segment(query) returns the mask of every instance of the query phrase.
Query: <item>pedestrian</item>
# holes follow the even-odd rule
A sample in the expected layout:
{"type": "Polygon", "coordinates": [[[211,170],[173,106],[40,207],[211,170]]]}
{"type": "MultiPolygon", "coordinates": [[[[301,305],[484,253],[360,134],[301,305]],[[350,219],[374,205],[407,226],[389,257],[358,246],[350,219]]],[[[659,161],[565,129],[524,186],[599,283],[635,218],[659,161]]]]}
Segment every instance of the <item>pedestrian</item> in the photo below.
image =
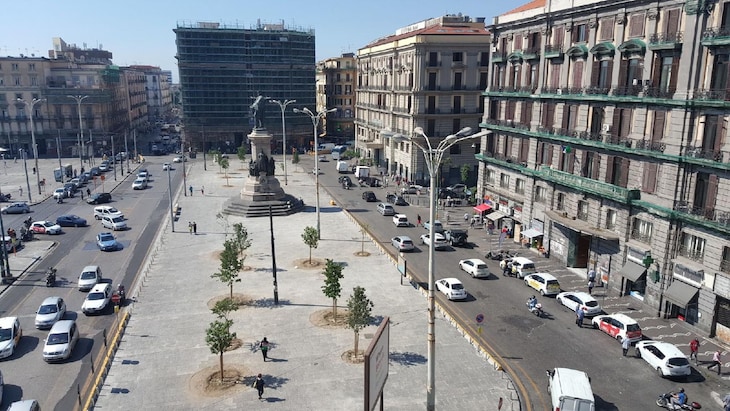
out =
{"type": "Polygon", "coordinates": [[[469,217],[468,213],[465,213],[464,216],[464,220],[465,222],[468,221],[469,217]]]}
{"type": "Polygon", "coordinates": [[[23,187],[21,186],[19,186],[19,196],[22,196],[23,194],[23,187]]]}
{"type": "Polygon", "coordinates": [[[89,188],[86,189],[87,196],[90,196],[91,192],[89,188]]]}
{"type": "Polygon", "coordinates": [[[622,343],[621,342],[622,348],[623,356],[626,357],[630,346],[630,342],[629,338],[623,338],[622,343]]]}
{"type": "Polygon", "coordinates": [[[717,374],[720,375],[721,373],[721,355],[722,355],[719,349],[714,352],[712,362],[708,367],[708,370],[716,366],[717,368],[717,374]]]}
{"type": "Polygon", "coordinates": [[[197,235],[197,224],[194,220],[192,223],[193,234],[197,235]]]}
{"type": "Polygon", "coordinates": [[[593,289],[595,284],[594,280],[590,279],[589,278],[588,285],[588,294],[591,295],[592,295],[592,289],[593,289]]]}
{"type": "Polygon", "coordinates": [[[32,172],[35,176],[36,172],[36,168],[34,166],[32,169],[32,172]]]}
{"type": "Polygon", "coordinates": [[[693,338],[689,345],[690,349],[690,357],[689,355],[690,361],[693,357],[695,361],[695,365],[699,364],[698,363],[698,359],[699,341],[697,338],[693,338]]]}
{"type": "Polygon", "coordinates": [[[267,358],[267,353],[269,349],[269,343],[266,337],[264,337],[262,341],[260,343],[260,350],[261,350],[264,362],[266,362],[267,358]]]}
{"type": "Polygon", "coordinates": [[[264,391],[264,386],[265,384],[262,378],[262,374],[258,373],[256,380],[254,381],[253,385],[257,390],[258,394],[258,398],[261,399],[264,391]]]}
{"type": "Polygon", "coordinates": [[[193,228],[192,223],[193,222],[188,222],[188,226],[190,234],[192,235],[193,228]]]}
{"type": "Polygon", "coordinates": [[[585,312],[579,307],[581,306],[577,306],[576,309],[576,324],[581,328],[582,328],[585,312]]]}
{"type": "Polygon", "coordinates": [[[475,220],[473,217],[472,220],[470,222],[470,228],[474,228],[475,226],[475,220]]]}
{"type": "Polygon", "coordinates": [[[493,234],[495,227],[494,222],[490,221],[487,226],[489,235],[493,235],[493,234]]]}
{"type": "Polygon", "coordinates": [[[588,273],[588,279],[589,281],[593,281],[595,282],[596,277],[596,273],[595,269],[590,269],[588,273]]]}
{"type": "Polygon", "coordinates": [[[201,195],[204,195],[204,186],[201,186],[201,195]]]}
{"type": "Polygon", "coordinates": [[[80,192],[81,201],[82,200],[84,199],[84,195],[83,190],[78,191],[80,192]]]}
{"type": "Polygon", "coordinates": [[[422,224],[422,220],[420,214],[418,214],[417,217],[417,226],[421,226],[422,224]]]}
{"type": "Polygon", "coordinates": [[[193,196],[193,187],[192,184],[189,188],[190,196],[193,196]]]}

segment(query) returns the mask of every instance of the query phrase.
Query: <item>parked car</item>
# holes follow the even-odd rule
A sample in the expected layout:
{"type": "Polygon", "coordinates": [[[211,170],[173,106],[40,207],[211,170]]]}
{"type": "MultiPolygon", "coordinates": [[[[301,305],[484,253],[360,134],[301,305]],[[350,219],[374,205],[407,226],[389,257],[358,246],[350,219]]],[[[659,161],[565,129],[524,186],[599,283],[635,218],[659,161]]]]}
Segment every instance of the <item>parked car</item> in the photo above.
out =
{"type": "Polygon", "coordinates": [[[111,300],[112,288],[110,283],[97,283],[90,291],[82,304],[82,312],[86,315],[97,314],[103,312],[107,307],[111,300]]]}
{"type": "Polygon", "coordinates": [[[490,273],[487,264],[483,261],[479,259],[467,259],[459,261],[459,265],[460,269],[468,273],[474,278],[478,278],[489,277],[490,273]]]}
{"type": "Polygon", "coordinates": [[[68,182],[75,184],[77,188],[79,188],[83,186],[86,182],[86,180],[81,177],[77,177],[72,179],[68,182]]]}
{"type": "MultiPolygon", "coordinates": [[[[443,250],[448,248],[448,244],[443,234],[439,233],[435,233],[434,238],[434,250],[443,250]]],[[[427,233],[420,236],[421,244],[430,246],[430,234],[427,233]]]]}
{"type": "Polygon", "coordinates": [[[411,238],[407,236],[396,236],[391,239],[391,244],[401,252],[410,251],[414,250],[414,244],[411,238]]]}
{"type": "Polygon", "coordinates": [[[661,377],[688,377],[691,373],[691,366],[686,356],[679,348],[672,344],[666,342],[649,340],[639,341],[636,345],[636,351],[638,356],[646,361],[657,373],[661,377]]]}
{"type": "Polygon", "coordinates": [[[448,300],[458,300],[467,298],[467,293],[461,281],[455,278],[445,278],[436,281],[436,286],[437,290],[441,292],[446,296],[448,300]]]}
{"type": "Polygon", "coordinates": [[[94,208],[94,217],[98,220],[105,216],[112,217],[120,217],[124,218],[124,215],[117,209],[113,207],[109,206],[99,206],[94,208]]]}
{"type": "Polygon", "coordinates": [[[41,408],[37,400],[33,399],[23,400],[12,402],[9,407],[6,411],[40,411],[41,408]]]}
{"type": "Polygon", "coordinates": [[[111,194],[109,193],[94,193],[85,200],[89,204],[99,204],[111,202],[112,198],[111,194]]]}
{"type": "Polygon", "coordinates": [[[66,215],[62,215],[56,218],[56,224],[62,227],[83,227],[87,225],[87,220],[84,219],[76,215],[70,214],[66,215]]]}
{"type": "Polygon", "coordinates": [[[58,321],[63,319],[66,312],[66,305],[62,297],[52,296],[54,297],[48,297],[44,299],[36,313],[35,322],[35,327],[39,329],[49,328],[58,321]]]}
{"type": "Polygon", "coordinates": [[[642,332],[638,323],[633,319],[624,314],[617,313],[619,314],[601,315],[597,316],[592,319],[592,323],[593,327],[606,333],[620,342],[627,338],[632,342],[638,341],[642,339],[642,332]]]}
{"type": "Polygon", "coordinates": [[[18,317],[4,317],[0,319],[0,358],[6,358],[13,355],[15,349],[18,346],[23,333],[18,317]]]}
{"type": "Polygon", "coordinates": [[[420,192],[424,192],[425,191],[423,187],[419,185],[411,185],[407,187],[403,187],[401,190],[401,194],[416,194],[420,192]]]}
{"type": "Polygon", "coordinates": [[[116,250],[119,246],[116,239],[112,233],[108,232],[103,232],[98,234],[96,238],[97,240],[97,244],[98,248],[102,251],[112,251],[116,250]]]}
{"type": "Polygon", "coordinates": [[[3,214],[19,214],[30,213],[30,208],[28,204],[24,202],[17,202],[9,204],[8,206],[3,207],[0,211],[3,214]]]}
{"type": "Polygon", "coordinates": [[[395,211],[392,205],[383,203],[382,202],[378,204],[376,208],[379,213],[384,216],[390,216],[395,215],[395,211]]]}
{"type": "Polygon", "coordinates": [[[363,199],[367,202],[376,202],[377,200],[377,198],[374,192],[370,191],[364,191],[362,194],[362,199],[363,199]]]}
{"type": "MultiPolygon", "coordinates": [[[[444,229],[442,224],[439,220],[435,220],[434,223],[434,231],[437,233],[443,233],[444,229]]],[[[425,221],[427,222],[423,223],[423,227],[428,231],[430,230],[430,221],[425,221]]]]}
{"type": "Polygon", "coordinates": [[[536,272],[536,270],[534,262],[524,257],[514,257],[510,258],[504,259],[500,262],[500,268],[504,269],[505,265],[511,270],[509,271],[515,272],[518,278],[523,278],[527,275],[536,272]]]}
{"type": "Polygon", "coordinates": [[[66,360],[70,357],[79,338],[79,333],[75,320],[60,320],[55,323],[50,330],[43,349],[43,359],[47,362],[66,360]]]}
{"type": "Polygon", "coordinates": [[[575,313],[577,306],[584,312],[585,316],[592,316],[600,314],[602,310],[599,304],[593,296],[585,292],[561,292],[556,297],[557,301],[575,313]]]}
{"type": "Polygon", "coordinates": [[[95,265],[85,266],[79,277],[78,284],[79,290],[84,291],[92,289],[94,286],[102,280],[102,273],[100,267],[95,265]]]}
{"type": "Polygon", "coordinates": [[[49,221],[37,221],[32,223],[29,229],[37,234],[47,234],[52,235],[61,234],[62,230],[61,226],[53,222],[49,221]]]}
{"type": "Polygon", "coordinates": [[[540,292],[540,294],[544,296],[549,295],[555,295],[561,292],[559,281],[552,275],[548,273],[536,273],[534,274],[530,274],[524,277],[525,286],[526,285],[540,292]]]}
{"type": "Polygon", "coordinates": [[[171,164],[166,162],[167,163],[163,163],[163,169],[162,167],[163,171],[173,170],[172,169],[171,164]]]}

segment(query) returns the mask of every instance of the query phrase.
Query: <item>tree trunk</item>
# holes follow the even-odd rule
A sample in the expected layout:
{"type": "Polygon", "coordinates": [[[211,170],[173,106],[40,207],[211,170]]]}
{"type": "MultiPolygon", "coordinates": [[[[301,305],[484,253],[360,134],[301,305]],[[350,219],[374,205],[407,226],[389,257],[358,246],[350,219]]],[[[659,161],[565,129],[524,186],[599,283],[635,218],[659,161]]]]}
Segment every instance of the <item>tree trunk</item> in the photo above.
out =
{"type": "Polygon", "coordinates": [[[232,302],[233,300],[233,284],[232,282],[229,284],[230,288],[230,298],[232,302]]]}
{"type": "Polygon", "coordinates": [[[333,314],[334,320],[336,323],[337,311],[337,299],[335,298],[333,298],[333,314]]]}
{"type": "Polygon", "coordinates": [[[309,251],[309,263],[311,266],[312,261],[311,260],[312,249],[310,246],[309,251]]]}
{"type": "Polygon", "coordinates": [[[359,336],[359,332],[355,332],[355,341],[354,348],[355,360],[358,356],[358,350],[359,336]]]}
{"type": "Polygon", "coordinates": [[[221,351],[221,353],[219,355],[220,371],[220,375],[221,381],[222,383],[224,376],[223,355],[223,351],[221,351]]]}

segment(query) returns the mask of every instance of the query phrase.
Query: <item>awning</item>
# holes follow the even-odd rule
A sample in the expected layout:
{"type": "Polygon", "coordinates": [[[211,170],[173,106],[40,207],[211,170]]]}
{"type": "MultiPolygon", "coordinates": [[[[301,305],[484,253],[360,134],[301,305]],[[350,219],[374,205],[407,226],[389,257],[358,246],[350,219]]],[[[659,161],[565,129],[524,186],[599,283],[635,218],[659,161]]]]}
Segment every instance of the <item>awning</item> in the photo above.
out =
{"type": "Polygon", "coordinates": [[[477,212],[482,213],[488,210],[489,210],[493,208],[489,205],[485,203],[483,203],[472,208],[477,211],[477,212]]]}
{"type": "Polygon", "coordinates": [[[680,307],[686,307],[690,300],[692,300],[699,290],[699,289],[676,279],[667,289],[664,294],[664,296],[667,300],[680,307]]]}
{"type": "Polygon", "coordinates": [[[545,215],[555,222],[573,230],[581,232],[581,233],[593,236],[609,241],[619,241],[619,236],[614,232],[596,227],[592,227],[590,223],[582,220],[569,217],[557,211],[550,210],[545,212],[545,215]]]}
{"type": "Polygon", "coordinates": [[[623,268],[619,271],[619,275],[635,283],[640,277],[646,273],[646,268],[642,265],[636,263],[632,261],[627,261],[623,268]]]}
{"type": "Polygon", "coordinates": [[[522,232],[521,233],[522,236],[532,239],[534,237],[541,236],[544,234],[543,233],[535,229],[529,228],[531,229],[526,230],[522,232]]]}
{"type": "Polygon", "coordinates": [[[507,215],[499,211],[494,211],[491,213],[486,215],[486,218],[490,220],[495,222],[504,217],[507,215]]]}

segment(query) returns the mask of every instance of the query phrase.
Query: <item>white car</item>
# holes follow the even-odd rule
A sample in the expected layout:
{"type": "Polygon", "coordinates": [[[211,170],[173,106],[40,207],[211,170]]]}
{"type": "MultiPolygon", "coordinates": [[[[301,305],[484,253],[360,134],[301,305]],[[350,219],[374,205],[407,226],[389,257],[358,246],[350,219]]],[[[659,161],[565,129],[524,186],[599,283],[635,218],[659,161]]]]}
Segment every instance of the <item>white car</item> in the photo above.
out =
{"type": "Polygon", "coordinates": [[[60,320],[54,324],[49,332],[48,336],[45,340],[45,344],[43,350],[43,359],[47,362],[67,360],[71,355],[76,344],[79,338],[79,333],[75,320],[60,320]]]}
{"type": "Polygon", "coordinates": [[[131,187],[135,190],[142,190],[146,188],[147,188],[147,182],[146,178],[139,178],[135,179],[131,187]]]}
{"type": "Polygon", "coordinates": [[[121,230],[127,230],[127,225],[123,217],[115,217],[105,216],[101,218],[101,222],[103,227],[114,231],[121,230]]]}
{"type": "Polygon", "coordinates": [[[525,286],[526,285],[540,292],[541,295],[555,295],[561,292],[560,285],[557,279],[549,273],[534,273],[536,274],[531,274],[524,277],[525,286]]]}
{"type": "Polygon", "coordinates": [[[490,273],[487,264],[483,261],[479,259],[467,259],[459,261],[459,265],[460,269],[466,272],[474,278],[490,277],[490,273]]]}
{"type": "Polygon", "coordinates": [[[108,305],[111,300],[112,293],[111,284],[107,283],[97,283],[91,290],[82,304],[82,312],[86,315],[101,313],[108,305]]]}
{"type": "Polygon", "coordinates": [[[37,234],[47,234],[51,235],[60,234],[62,230],[61,226],[53,222],[49,221],[36,221],[31,224],[30,230],[37,234]]]}
{"type": "Polygon", "coordinates": [[[106,216],[111,218],[118,217],[125,218],[122,212],[115,208],[110,206],[98,206],[94,208],[94,217],[99,220],[106,216]]]}
{"type": "Polygon", "coordinates": [[[15,349],[18,345],[22,336],[22,329],[20,325],[18,317],[5,317],[0,319],[0,358],[5,358],[13,355],[15,349]]]}
{"type": "Polygon", "coordinates": [[[162,167],[163,171],[165,171],[172,170],[171,165],[172,164],[165,162],[167,163],[163,163],[163,169],[162,167]]]}
{"type": "Polygon", "coordinates": [[[647,362],[652,368],[656,370],[658,375],[662,377],[672,377],[681,376],[685,377],[691,375],[691,366],[686,356],[679,348],[672,344],[665,342],[649,340],[636,342],[636,353],[647,362]]]}
{"type": "Polygon", "coordinates": [[[173,158],[173,162],[176,163],[182,163],[183,161],[187,161],[187,159],[183,156],[177,156],[173,158]]]}
{"type": "Polygon", "coordinates": [[[78,288],[83,291],[91,289],[102,280],[102,274],[99,266],[86,266],[82,271],[79,278],[78,283],[78,288]]]}
{"type": "Polygon", "coordinates": [[[397,236],[391,239],[391,244],[401,252],[414,250],[414,246],[413,242],[410,237],[406,236],[397,236]]]}
{"type": "Polygon", "coordinates": [[[58,321],[62,319],[66,312],[66,305],[62,297],[54,297],[45,298],[36,313],[35,322],[35,327],[39,329],[49,328],[58,321]]]}
{"type": "Polygon", "coordinates": [[[53,199],[54,199],[58,200],[59,198],[64,199],[68,197],[68,191],[63,188],[57,188],[56,190],[55,188],[53,195],[53,199]]]}
{"type": "Polygon", "coordinates": [[[585,316],[592,316],[599,315],[602,311],[602,310],[598,302],[589,294],[585,292],[561,292],[556,297],[557,301],[575,313],[577,306],[584,312],[585,316]]]}
{"type": "Polygon", "coordinates": [[[455,278],[445,278],[436,281],[436,286],[437,290],[441,292],[450,300],[457,300],[462,299],[462,300],[467,298],[467,293],[461,281],[455,278]]]}
{"type": "MultiPolygon", "coordinates": [[[[443,234],[436,232],[434,238],[434,250],[443,250],[448,248],[448,243],[445,238],[443,234]]],[[[430,245],[431,240],[429,234],[424,234],[420,236],[421,244],[426,245],[430,245]]]]}
{"type": "Polygon", "coordinates": [[[393,224],[397,227],[402,227],[400,226],[406,227],[410,227],[410,224],[406,215],[402,214],[397,214],[393,216],[392,221],[393,219],[393,224]]]}

